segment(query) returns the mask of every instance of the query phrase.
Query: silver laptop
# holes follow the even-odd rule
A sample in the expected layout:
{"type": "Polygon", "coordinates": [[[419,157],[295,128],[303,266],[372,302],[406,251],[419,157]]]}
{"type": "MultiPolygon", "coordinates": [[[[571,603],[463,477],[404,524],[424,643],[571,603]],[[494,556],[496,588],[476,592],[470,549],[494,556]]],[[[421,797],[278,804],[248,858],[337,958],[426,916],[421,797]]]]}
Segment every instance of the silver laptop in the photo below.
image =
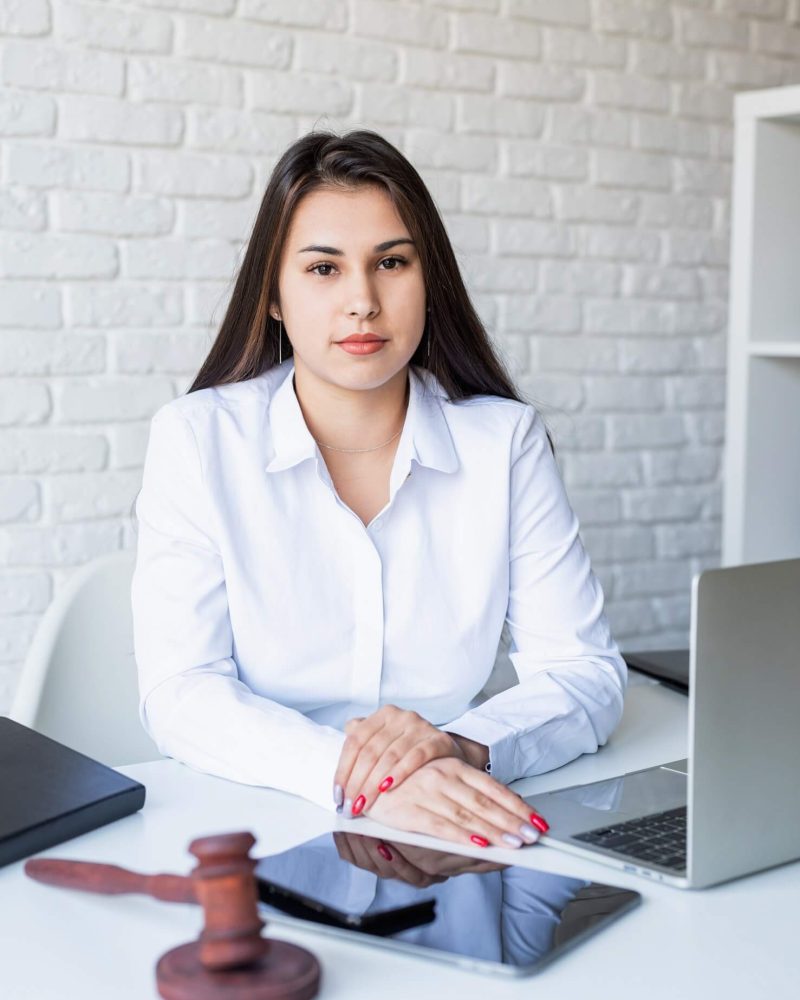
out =
{"type": "Polygon", "coordinates": [[[609,780],[582,785],[532,797],[528,800],[547,818],[551,829],[541,842],[680,888],[701,888],[800,858],[800,558],[702,571],[692,579],[691,604],[689,720],[689,760],[674,761],[609,780]]]}

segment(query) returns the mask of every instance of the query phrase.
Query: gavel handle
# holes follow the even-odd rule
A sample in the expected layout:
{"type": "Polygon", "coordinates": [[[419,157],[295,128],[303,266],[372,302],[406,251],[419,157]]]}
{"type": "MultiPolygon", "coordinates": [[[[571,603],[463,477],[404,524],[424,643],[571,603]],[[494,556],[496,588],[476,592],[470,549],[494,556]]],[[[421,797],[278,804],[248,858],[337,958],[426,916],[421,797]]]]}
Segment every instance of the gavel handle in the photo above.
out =
{"type": "Polygon", "coordinates": [[[163,901],[193,903],[198,902],[192,880],[186,876],[167,874],[145,875],[112,865],[48,858],[32,858],[25,863],[24,870],[28,876],[40,882],[55,886],[103,894],[140,893],[163,901]]]}

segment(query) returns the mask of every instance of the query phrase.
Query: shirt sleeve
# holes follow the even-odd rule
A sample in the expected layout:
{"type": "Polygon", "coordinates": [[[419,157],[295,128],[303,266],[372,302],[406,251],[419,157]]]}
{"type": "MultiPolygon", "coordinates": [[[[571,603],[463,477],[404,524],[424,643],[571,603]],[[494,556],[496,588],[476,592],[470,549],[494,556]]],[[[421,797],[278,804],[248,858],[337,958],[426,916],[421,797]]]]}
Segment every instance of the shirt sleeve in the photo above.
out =
{"type": "Polygon", "coordinates": [[[509,655],[520,683],[497,694],[440,728],[482,743],[489,748],[488,772],[503,783],[551,770],[606,743],[621,716],[628,671],[603,613],[604,596],[579,535],[579,521],[572,510],[539,412],[528,403],[513,435],[510,475],[509,598],[506,618],[511,638],[509,655]]]}
{"type": "Polygon", "coordinates": [[[185,416],[168,403],[152,418],[144,468],[142,489],[135,504],[138,523],[137,558],[131,587],[134,651],[138,669],[141,721],[161,752],[201,771],[251,785],[262,785],[294,793],[333,811],[332,783],[345,735],[335,728],[317,724],[302,713],[253,692],[237,677],[223,563],[217,544],[194,431],[185,416]]]}

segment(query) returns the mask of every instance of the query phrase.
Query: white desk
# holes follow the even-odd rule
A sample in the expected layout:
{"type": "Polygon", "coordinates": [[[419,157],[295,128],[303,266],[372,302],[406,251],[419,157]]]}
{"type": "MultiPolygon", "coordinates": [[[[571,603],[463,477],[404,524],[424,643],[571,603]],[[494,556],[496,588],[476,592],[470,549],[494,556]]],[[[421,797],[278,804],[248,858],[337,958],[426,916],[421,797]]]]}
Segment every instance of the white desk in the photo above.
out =
{"type": "MultiPolygon", "coordinates": [[[[797,938],[800,897],[800,862],[699,892],[662,887],[540,845],[520,850],[464,849],[462,853],[628,886],[644,893],[642,905],[535,977],[505,980],[271,923],[265,933],[300,943],[315,953],[323,967],[322,1000],[424,1000],[449,996],[465,1000],[517,998],[656,1000],[795,998],[800,976],[800,949],[797,938]]],[[[135,896],[106,897],[47,887],[25,877],[21,862],[0,870],[0,994],[4,1000],[139,1000],[157,997],[154,969],[159,956],[176,945],[195,939],[202,925],[201,908],[135,896]]],[[[142,812],[45,852],[52,856],[114,863],[145,872],[190,872],[196,861],[185,849],[193,838],[211,833],[250,829],[258,840],[253,856],[273,853],[337,827],[447,849],[454,845],[384,828],[366,818],[345,821],[303,800],[272,790],[238,785],[195,772],[169,759],[120,769],[147,786],[147,801],[142,812]]],[[[523,795],[610,776],[686,755],[686,698],[633,675],[622,722],[607,747],[554,772],[516,784],[523,795]]],[[[743,822],[748,809],[743,789],[743,822]]],[[[751,818],[754,837],[760,821],[751,818]]]]}

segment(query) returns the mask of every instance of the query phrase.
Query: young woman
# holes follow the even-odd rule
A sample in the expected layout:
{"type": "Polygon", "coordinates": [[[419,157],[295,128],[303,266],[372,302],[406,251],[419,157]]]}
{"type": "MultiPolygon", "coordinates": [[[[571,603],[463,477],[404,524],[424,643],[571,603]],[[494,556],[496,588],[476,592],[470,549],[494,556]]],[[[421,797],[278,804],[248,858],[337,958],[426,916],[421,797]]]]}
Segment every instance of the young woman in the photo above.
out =
{"type": "Polygon", "coordinates": [[[535,407],[519,398],[469,300],[443,222],[419,174],[397,149],[371,130],[339,135],[316,131],[295,142],[277,163],[266,190],[220,332],[189,393],[161,407],[152,421],[141,492],[137,500],[138,548],[132,594],[141,719],[162,753],[218,776],[292,792],[349,817],[365,813],[388,825],[468,844],[514,846],[535,841],[548,824],[505,784],[558,766],[604,743],[620,718],[627,672],[603,611],[603,594],[581,542],[543,421],[535,407]],[[519,684],[482,701],[505,621],[519,684]]]}

